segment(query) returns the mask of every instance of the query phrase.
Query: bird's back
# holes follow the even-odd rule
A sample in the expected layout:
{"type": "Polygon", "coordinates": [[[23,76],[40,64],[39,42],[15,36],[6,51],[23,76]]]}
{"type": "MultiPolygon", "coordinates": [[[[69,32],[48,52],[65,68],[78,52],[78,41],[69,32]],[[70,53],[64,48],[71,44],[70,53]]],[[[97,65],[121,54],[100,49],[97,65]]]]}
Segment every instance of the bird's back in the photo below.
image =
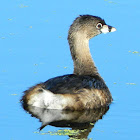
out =
{"type": "Polygon", "coordinates": [[[70,74],[68,75],[66,75],[57,77],[50,79],[47,81],[42,84],[44,84],[44,88],[54,93],[55,94],[65,94],[70,93],[68,94],[73,94],[77,93],[77,91],[84,89],[90,90],[93,89],[104,90],[108,90],[108,89],[105,83],[101,77],[97,75],[93,76],[80,75],[70,74]]]}

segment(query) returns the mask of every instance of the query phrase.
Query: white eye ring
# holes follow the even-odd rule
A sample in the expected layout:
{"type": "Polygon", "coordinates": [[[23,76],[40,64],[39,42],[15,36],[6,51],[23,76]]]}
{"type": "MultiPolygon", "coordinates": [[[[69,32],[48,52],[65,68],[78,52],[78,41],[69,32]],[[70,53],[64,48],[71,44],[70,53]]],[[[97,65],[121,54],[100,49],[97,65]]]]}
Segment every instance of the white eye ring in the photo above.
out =
{"type": "Polygon", "coordinates": [[[103,25],[100,23],[99,22],[96,26],[97,29],[101,29],[103,25]]]}

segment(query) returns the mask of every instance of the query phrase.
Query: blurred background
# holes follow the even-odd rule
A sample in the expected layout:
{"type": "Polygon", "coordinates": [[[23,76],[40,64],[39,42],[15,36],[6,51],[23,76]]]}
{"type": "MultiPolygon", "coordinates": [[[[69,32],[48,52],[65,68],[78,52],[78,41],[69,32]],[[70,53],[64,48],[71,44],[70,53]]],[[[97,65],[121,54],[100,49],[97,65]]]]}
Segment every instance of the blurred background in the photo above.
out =
{"type": "Polygon", "coordinates": [[[131,140],[132,138],[136,140],[140,139],[139,131],[140,125],[139,116],[140,118],[140,104],[139,99],[140,83],[139,79],[140,75],[140,51],[139,34],[140,28],[139,24],[140,20],[140,7],[139,9],[140,1],[138,0],[133,1],[131,0],[88,0],[84,1],[78,0],[59,0],[61,1],[54,0],[50,1],[46,0],[18,0],[12,1],[6,0],[1,2],[0,9],[0,89],[1,92],[0,97],[0,138],[7,140],[23,140],[32,139],[36,140],[57,139],[64,140],[70,138],[66,135],[59,135],[55,133],[52,135],[47,132],[55,132],[65,128],[57,128],[52,126],[48,126],[43,129],[43,132],[38,133],[38,129],[41,124],[38,119],[32,117],[23,110],[20,101],[23,94],[23,91],[40,82],[43,82],[50,78],[66,74],[69,74],[73,72],[73,63],[70,54],[67,38],[69,28],[75,18],[80,15],[87,14],[98,16],[104,19],[107,24],[114,26],[117,30],[116,32],[98,36],[90,40],[90,50],[96,65],[101,75],[106,82],[112,94],[114,100],[110,107],[109,111],[103,117],[103,119],[98,121],[90,133],[87,139],[93,139],[97,140],[106,139],[117,139],[122,140],[124,139],[131,140]]]}

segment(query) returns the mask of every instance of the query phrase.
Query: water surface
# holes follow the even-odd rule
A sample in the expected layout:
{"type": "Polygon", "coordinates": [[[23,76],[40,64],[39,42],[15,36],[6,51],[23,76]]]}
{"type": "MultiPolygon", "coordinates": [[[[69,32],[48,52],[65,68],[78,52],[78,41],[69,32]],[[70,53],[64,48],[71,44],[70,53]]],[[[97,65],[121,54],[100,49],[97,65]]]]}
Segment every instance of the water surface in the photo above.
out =
{"type": "Polygon", "coordinates": [[[140,127],[140,104],[139,99],[140,83],[139,79],[140,75],[140,64],[139,33],[140,29],[139,25],[140,19],[139,0],[131,1],[133,0],[114,0],[116,1],[105,0],[91,1],[93,0],[83,1],[63,1],[35,1],[31,0],[27,1],[24,0],[20,1],[12,1],[4,0],[0,6],[1,11],[0,26],[0,41],[1,53],[0,58],[1,62],[0,69],[0,87],[1,91],[0,98],[1,98],[0,107],[1,111],[0,116],[0,135],[2,139],[9,140],[21,140],[32,139],[36,140],[57,139],[65,140],[80,133],[87,135],[87,138],[96,140],[107,139],[113,140],[117,139],[122,140],[126,139],[129,140],[133,139],[138,140],[140,139],[139,129],[140,127]],[[114,100],[109,109],[103,117],[98,120],[89,123],[89,129],[80,131],[72,131],[72,128],[68,127],[56,127],[48,124],[43,130],[39,132],[41,124],[37,118],[33,117],[28,113],[23,110],[20,101],[23,91],[35,84],[56,76],[72,73],[73,71],[73,66],[67,41],[67,33],[70,25],[74,19],[76,17],[81,14],[91,14],[104,18],[107,24],[111,25],[117,28],[117,32],[104,35],[99,35],[90,41],[91,54],[101,75],[106,82],[112,94],[114,100]]]}

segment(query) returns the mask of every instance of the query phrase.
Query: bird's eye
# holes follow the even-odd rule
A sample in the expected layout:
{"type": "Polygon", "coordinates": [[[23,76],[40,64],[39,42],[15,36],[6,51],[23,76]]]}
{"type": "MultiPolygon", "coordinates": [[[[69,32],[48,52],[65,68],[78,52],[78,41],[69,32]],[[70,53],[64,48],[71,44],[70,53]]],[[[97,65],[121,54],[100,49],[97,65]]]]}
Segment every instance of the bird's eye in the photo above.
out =
{"type": "Polygon", "coordinates": [[[102,26],[101,22],[100,24],[99,22],[96,26],[97,29],[100,29],[102,26]]]}

